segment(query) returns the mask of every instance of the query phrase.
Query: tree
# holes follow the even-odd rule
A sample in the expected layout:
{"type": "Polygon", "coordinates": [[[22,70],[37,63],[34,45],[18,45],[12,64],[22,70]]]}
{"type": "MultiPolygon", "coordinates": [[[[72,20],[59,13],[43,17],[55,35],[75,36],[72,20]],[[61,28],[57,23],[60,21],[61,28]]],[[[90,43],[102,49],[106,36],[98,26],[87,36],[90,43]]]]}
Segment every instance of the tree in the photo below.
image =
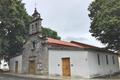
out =
{"type": "MultiPolygon", "coordinates": [[[[0,0],[0,57],[8,56],[9,57],[15,55],[17,54],[15,53],[19,53],[22,52],[24,43],[27,41],[29,28],[29,23],[31,20],[31,16],[28,15],[24,6],[24,3],[22,3],[22,0],[0,0]]],[[[61,39],[60,38],[57,34],[57,32],[52,30],[48,28],[43,28],[43,32],[42,33],[47,35],[49,37],[57,39],[61,39]]]]}
{"type": "Polygon", "coordinates": [[[89,16],[91,20],[90,32],[92,33],[92,37],[93,36],[104,44],[105,44],[108,46],[105,48],[115,50],[115,51],[119,51],[120,49],[120,0],[96,0],[94,1],[90,4],[90,5],[88,9],[90,12],[89,16]]]}
{"type": "Polygon", "coordinates": [[[27,13],[23,3],[22,4],[21,0],[0,0],[0,31],[1,51],[0,53],[3,55],[11,56],[14,55],[22,50],[22,47],[26,38],[28,31],[28,27],[29,27],[28,25],[30,20],[30,16],[27,13]]]}
{"type": "Polygon", "coordinates": [[[44,34],[48,37],[60,40],[61,39],[58,35],[57,32],[49,28],[43,28],[42,30],[42,34],[44,34]]]}

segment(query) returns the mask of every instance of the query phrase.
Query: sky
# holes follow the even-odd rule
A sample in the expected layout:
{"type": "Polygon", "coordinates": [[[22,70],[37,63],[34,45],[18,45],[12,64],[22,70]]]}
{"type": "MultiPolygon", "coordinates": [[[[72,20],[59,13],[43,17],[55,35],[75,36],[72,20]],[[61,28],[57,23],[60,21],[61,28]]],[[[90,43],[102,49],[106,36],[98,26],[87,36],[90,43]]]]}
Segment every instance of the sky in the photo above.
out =
{"type": "Polygon", "coordinates": [[[88,8],[88,7],[93,0],[23,0],[23,3],[25,3],[25,6],[27,11],[29,15],[32,15],[35,7],[35,2],[36,4],[36,6],[38,11],[41,15],[42,19],[43,19],[42,24],[43,27],[47,27],[52,29],[58,32],[58,34],[62,39],[63,40],[70,41],[72,40],[88,44],[100,47],[101,47],[105,46],[102,44],[93,37],[91,35],[89,32],[90,26],[90,20],[88,16],[89,13],[88,8]]]}

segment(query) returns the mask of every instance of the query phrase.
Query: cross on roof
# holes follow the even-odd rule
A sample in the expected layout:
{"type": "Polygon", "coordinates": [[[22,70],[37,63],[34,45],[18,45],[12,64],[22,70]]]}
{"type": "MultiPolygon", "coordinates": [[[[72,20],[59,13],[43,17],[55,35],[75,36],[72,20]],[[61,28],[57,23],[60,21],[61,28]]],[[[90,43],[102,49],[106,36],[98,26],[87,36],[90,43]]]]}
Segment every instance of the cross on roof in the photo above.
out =
{"type": "Polygon", "coordinates": [[[35,8],[37,8],[37,0],[35,0],[35,8]]]}

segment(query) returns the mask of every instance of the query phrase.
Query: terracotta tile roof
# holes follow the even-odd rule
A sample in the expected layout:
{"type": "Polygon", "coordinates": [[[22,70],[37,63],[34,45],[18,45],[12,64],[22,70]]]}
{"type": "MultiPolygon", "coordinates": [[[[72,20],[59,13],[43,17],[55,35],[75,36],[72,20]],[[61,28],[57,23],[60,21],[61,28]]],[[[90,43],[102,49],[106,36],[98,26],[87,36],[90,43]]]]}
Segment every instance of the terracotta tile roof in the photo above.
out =
{"type": "Polygon", "coordinates": [[[74,41],[72,41],[70,42],[84,47],[85,48],[98,48],[98,47],[90,45],[87,44],[74,41]]]}
{"type": "Polygon", "coordinates": [[[78,45],[65,41],[59,40],[51,38],[48,38],[48,44],[53,45],[60,45],[64,46],[75,47],[81,48],[83,47],[78,45]]]}
{"type": "Polygon", "coordinates": [[[94,47],[86,44],[75,42],[76,41],[72,42],[74,41],[70,42],[64,41],[51,38],[48,38],[48,42],[47,40],[48,44],[53,45],[58,45],[72,47],[85,48],[96,48],[94,47]]]}

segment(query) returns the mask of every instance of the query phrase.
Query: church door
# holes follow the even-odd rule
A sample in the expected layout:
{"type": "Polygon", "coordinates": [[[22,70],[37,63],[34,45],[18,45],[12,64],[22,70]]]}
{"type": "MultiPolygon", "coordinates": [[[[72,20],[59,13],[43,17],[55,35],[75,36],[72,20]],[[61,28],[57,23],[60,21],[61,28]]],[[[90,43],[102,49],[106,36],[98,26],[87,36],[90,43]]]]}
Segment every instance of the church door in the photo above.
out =
{"type": "Polygon", "coordinates": [[[35,64],[35,60],[31,61],[29,61],[29,74],[35,74],[35,68],[36,68],[35,64]]]}
{"type": "Polygon", "coordinates": [[[62,58],[62,70],[63,76],[70,76],[71,75],[70,66],[70,58],[62,58]]]}
{"type": "Polygon", "coordinates": [[[18,61],[16,61],[15,64],[15,73],[18,73],[18,61]]]}

